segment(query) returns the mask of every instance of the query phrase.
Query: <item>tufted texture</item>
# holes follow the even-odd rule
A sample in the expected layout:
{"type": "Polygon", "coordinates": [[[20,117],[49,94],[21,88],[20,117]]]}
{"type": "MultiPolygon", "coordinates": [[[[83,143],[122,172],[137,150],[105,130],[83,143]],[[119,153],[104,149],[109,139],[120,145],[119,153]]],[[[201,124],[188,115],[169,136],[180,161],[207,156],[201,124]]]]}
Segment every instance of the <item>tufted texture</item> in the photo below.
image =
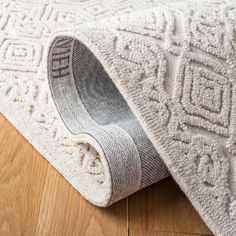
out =
{"type": "Polygon", "coordinates": [[[163,159],[169,170],[205,221],[216,235],[236,236],[236,191],[235,162],[236,146],[235,127],[236,123],[235,86],[236,67],[235,58],[236,6],[233,0],[178,0],[174,1],[148,0],[143,1],[45,0],[39,2],[35,0],[0,0],[0,94],[1,98],[0,110],[68,181],[90,201],[98,206],[106,206],[168,175],[163,159]],[[49,48],[45,48],[50,34],[49,48]],[[48,86],[48,77],[51,93],[48,86]]]}
{"type": "MultiPolygon", "coordinates": [[[[0,0],[0,94],[1,98],[0,110],[10,121],[36,148],[67,180],[91,202],[100,206],[106,206],[124,197],[169,175],[168,171],[148,138],[145,138],[144,146],[142,143],[144,132],[138,124],[139,129],[138,136],[129,134],[120,127],[116,127],[121,136],[127,137],[123,143],[128,139],[132,146],[131,150],[126,151],[125,145],[120,144],[119,148],[112,150],[108,157],[103,155],[99,145],[100,154],[87,142],[88,138],[95,146],[99,142],[92,137],[81,139],[72,135],[65,128],[60,116],[58,115],[49,90],[47,79],[47,46],[50,35],[57,31],[79,26],[84,23],[94,21],[105,18],[129,13],[159,5],[159,1],[148,0],[144,1],[112,1],[88,0],[84,1],[74,0],[65,1],[61,0],[44,0],[40,1],[32,0],[0,0]],[[113,171],[109,168],[107,159],[111,158],[114,163],[118,165],[112,153],[118,150],[124,150],[125,153],[120,152],[120,156],[128,161],[126,172],[113,171]],[[138,151],[131,135],[140,143],[138,151]],[[151,172],[142,178],[141,164],[145,173],[151,172]],[[139,150],[143,150],[142,157],[142,164],[139,157],[139,150]],[[118,186],[113,186],[112,179],[117,179],[118,186]],[[150,164],[146,161],[149,156],[153,157],[150,164]],[[135,166],[132,173],[128,167],[135,166]],[[94,188],[88,188],[91,184],[94,188]]],[[[124,170],[121,160],[118,169],[124,170]]],[[[80,117],[78,122],[73,121],[78,125],[81,121],[80,117]]],[[[109,150],[109,142],[106,146],[109,150]]],[[[101,138],[105,137],[101,133],[101,138]]]]}
{"type": "MultiPolygon", "coordinates": [[[[162,6],[144,11],[91,23],[55,35],[51,45],[49,56],[49,78],[51,82],[52,94],[56,101],[61,100],[54,95],[55,85],[69,79],[78,80],[81,74],[76,74],[74,66],[76,60],[80,61],[79,54],[74,58],[70,55],[76,52],[78,45],[85,45],[88,50],[93,53],[130,107],[148,136],[168,167],[170,171],[208,225],[216,235],[236,235],[235,200],[235,167],[235,108],[235,71],[235,47],[236,5],[230,1],[180,1],[166,6],[162,6]],[[64,52],[60,42],[67,43],[71,40],[67,48],[69,53],[64,52]],[[55,55],[60,57],[55,60],[55,55]],[[62,58],[67,56],[66,61],[62,58]]],[[[90,66],[83,63],[89,71],[90,66]]],[[[92,78],[91,73],[87,80],[92,78]]],[[[82,101],[84,96],[79,96],[82,101]]]]}

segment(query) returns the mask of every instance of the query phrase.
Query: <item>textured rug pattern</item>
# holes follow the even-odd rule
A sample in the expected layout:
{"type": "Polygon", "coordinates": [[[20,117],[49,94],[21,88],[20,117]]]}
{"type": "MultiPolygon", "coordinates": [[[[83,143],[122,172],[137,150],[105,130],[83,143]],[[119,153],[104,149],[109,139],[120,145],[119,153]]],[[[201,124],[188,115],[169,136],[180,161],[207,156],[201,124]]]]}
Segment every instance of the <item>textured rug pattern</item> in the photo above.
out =
{"type": "MultiPolygon", "coordinates": [[[[127,123],[114,121],[112,126],[106,123],[106,117],[94,117],[92,103],[86,95],[89,91],[83,88],[79,91],[77,83],[86,83],[78,76],[91,65],[103,66],[95,72],[113,82],[131,110],[132,118],[141,137],[147,137],[146,148],[155,149],[161,156],[171,173],[215,235],[236,236],[236,182],[235,171],[236,139],[235,135],[236,123],[236,107],[235,103],[236,89],[235,77],[236,73],[236,5],[233,0],[149,1],[56,1],[0,1],[0,61],[0,93],[1,99],[0,110],[33,145],[64,175],[66,179],[90,201],[101,206],[108,205],[168,175],[167,170],[149,182],[145,182],[145,170],[141,155],[140,143],[134,138],[133,131],[127,128],[127,123]],[[123,157],[132,157],[131,162],[125,165],[130,172],[129,181],[123,181],[124,174],[113,175],[112,164],[106,158],[116,153],[113,147],[124,150],[123,157]],[[89,51],[94,54],[78,59],[81,51],[85,52],[89,51]],[[89,114],[82,112],[83,123],[76,115],[85,109],[89,114]],[[108,141],[113,138],[120,141],[111,146],[108,141]],[[45,49],[52,32],[50,48],[45,49]],[[51,93],[60,116],[56,113],[51,93]],[[50,94],[47,80],[49,74],[50,94]],[[94,188],[87,188],[89,182],[94,188]],[[47,55],[49,71],[47,75],[47,55]],[[68,106],[61,106],[65,101],[68,106]]],[[[166,170],[158,154],[153,152],[161,168],[166,170]]],[[[88,71],[90,80],[94,76],[88,71]]],[[[107,118],[113,117],[106,113],[107,118]]]]}
{"type": "MultiPolygon", "coordinates": [[[[57,113],[50,94],[47,78],[47,52],[46,50],[50,36],[53,32],[63,30],[61,29],[75,28],[84,23],[98,20],[150,8],[158,5],[161,1],[123,1],[102,1],[92,0],[82,1],[72,0],[68,1],[52,0],[45,0],[41,1],[33,0],[0,0],[0,93],[1,99],[0,110],[8,119],[65,178],[91,202],[98,205],[105,206],[126,196],[139,189],[156,182],[169,175],[166,169],[160,158],[156,159],[154,156],[158,156],[153,146],[149,153],[155,152],[153,155],[153,163],[142,166],[145,173],[149,172],[149,179],[141,178],[141,169],[139,168],[138,178],[134,181],[130,171],[130,183],[125,176],[129,174],[129,170],[118,177],[118,170],[113,174],[119,179],[123,175],[123,183],[134,185],[133,189],[125,189],[122,195],[120,188],[113,189],[111,176],[112,172],[107,165],[107,161],[105,157],[102,158],[89,144],[81,144],[66,130],[63,123],[57,113]],[[157,167],[155,171],[150,171],[152,165],[157,167]],[[91,184],[94,188],[88,188],[91,184]],[[110,200],[113,194],[113,201],[110,200]]],[[[119,186],[122,186],[121,181],[119,186]]]]}
{"type": "Polygon", "coordinates": [[[98,22],[90,23],[55,36],[49,55],[49,77],[52,87],[62,81],[77,80],[79,75],[75,74],[73,55],[78,43],[82,43],[94,54],[126,100],[162,158],[177,181],[208,225],[216,235],[236,235],[235,162],[235,74],[235,43],[236,9],[235,3],[228,1],[181,1],[169,5],[98,22]],[[62,74],[61,68],[65,69],[62,74]]]}

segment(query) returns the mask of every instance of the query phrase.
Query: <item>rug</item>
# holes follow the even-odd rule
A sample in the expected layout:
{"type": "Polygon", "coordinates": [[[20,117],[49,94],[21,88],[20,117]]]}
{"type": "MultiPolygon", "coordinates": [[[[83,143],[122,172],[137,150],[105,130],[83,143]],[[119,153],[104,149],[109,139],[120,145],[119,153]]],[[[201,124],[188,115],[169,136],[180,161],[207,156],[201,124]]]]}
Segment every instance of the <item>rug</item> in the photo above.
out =
{"type": "Polygon", "coordinates": [[[0,25],[1,29],[0,45],[0,91],[1,97],[0,110],[13,124],[60,173],[86,198],[95,205],[106,207],[138,190],[162,179],[171,174],[215,235],[236,235],[236,183],[235,170],[236,166],[235,105],[236,46],[235,42],[236,22],[236,4],[232,1],[215,0],[137,1],[64,1],[58,0],[46,1],[1,1],[0,25]]]}

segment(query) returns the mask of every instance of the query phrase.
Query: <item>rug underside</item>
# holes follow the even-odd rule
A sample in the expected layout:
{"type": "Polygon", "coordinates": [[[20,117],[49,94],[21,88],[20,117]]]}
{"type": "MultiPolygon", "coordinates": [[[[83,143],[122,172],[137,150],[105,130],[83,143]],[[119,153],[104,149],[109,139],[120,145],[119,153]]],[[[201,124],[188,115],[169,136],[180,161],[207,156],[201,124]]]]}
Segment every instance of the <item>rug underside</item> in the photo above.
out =
{"type": "Polygon", "coordinates": [[[75,1],[46,0],[39,3],[35,0],[23,1],[0,1],[0,61],[0,93],[1,99],[0,110],[12,123],[36,148],[86,199],[98,206],[107,206],[137,191],[166,177],[171,174],[175,179],[214,234],[226,236],[236,236],[236,78],[236,4],[232,1],[215,0],[137,1],[75,1]]]}

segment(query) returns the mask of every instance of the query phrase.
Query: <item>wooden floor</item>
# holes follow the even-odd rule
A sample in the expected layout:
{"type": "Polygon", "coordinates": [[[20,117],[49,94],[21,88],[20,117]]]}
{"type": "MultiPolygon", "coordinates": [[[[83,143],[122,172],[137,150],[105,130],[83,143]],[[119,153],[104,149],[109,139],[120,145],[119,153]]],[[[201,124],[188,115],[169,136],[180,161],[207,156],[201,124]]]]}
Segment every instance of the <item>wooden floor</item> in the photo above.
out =
{"type": "Polygon", "coordinates": [[[121,236],[125,235],[140,236],[183,236],[212,235],[188,201],[171,178],[165,180],[135,194],[106,209],[97,208],[86,201],[70,186],[38,152],[0,115],[0,236],[15,236],[19,235],[56,236],[84,235],[89,236],[104,235],[121,236]]]}

